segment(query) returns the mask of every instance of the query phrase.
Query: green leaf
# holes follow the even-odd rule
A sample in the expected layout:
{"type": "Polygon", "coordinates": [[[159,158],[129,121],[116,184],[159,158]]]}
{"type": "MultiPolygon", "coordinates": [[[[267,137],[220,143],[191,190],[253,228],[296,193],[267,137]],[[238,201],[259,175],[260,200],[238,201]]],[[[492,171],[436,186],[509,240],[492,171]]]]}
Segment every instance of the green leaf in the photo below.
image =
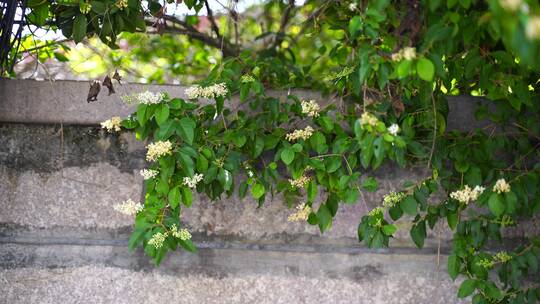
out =
{"type": "Polygon", "coordinates": [[[416,215],[417,211],[417,203],[413,196],[408,196],[400,203],[400,207],[403,212],[407,214],[412,216],[416,215]]]}
{"type": "Polygon", "coordinates": [[[454,212],[448,211],[447,216],[447,221],[449,226],[451,230],[454,230],[456,228],[458,220],[458,216],[457,212],[454,212]]]}
{"type": "Polygon", "coordinates": [[[492,193],[490,197],[489,196],[488,204],[490,211],[497,217],[503,214],[506,208],[501,195],[500,195],[496,193],[492,193]]]}
{"type": "Polygon", "coordinates": [[[367,177],[362,183],[362,188],[363,188],[368,191],[372,192],[377,190],[378,186],[378,183],[376,179],[372,177],[367,177]]]}
{"type": "Polygon", "coordinates": [[[137,108],[136,116],[138,121],[141,126],[144,126],[146,122],[146,115],[147,105],[145,104],[139,104],[137,108]]]}
{"type": "Polygon", "coordinates": [[[417,63],[417,72],[420,78],[426,81],[432,81],[434,76],[435,68],[433,64],[429,59],[425,58],[420,58],[417,63]]]}
{"type": "Polygon", "coordinates": [[[321,204],[316,214],[319,227],[321,232],[323,232],[329,228],[331,226],[332,222],[332,216],[330,211],[326,205],[327,204],[321,204]]]}
{"type": "Polygon", "coordinates": [[[158,125],[161,125],[168,119],[169,115],[169,108],[166,104],[162,104],[156,112],[154,113],[156,121],[158,125]]]}
{"type": "Polygon", "coordinates": [[[233,181],[231,173],[228,170],[221,168],[218,173],[218,177],[217,175],[218,180],[222,186],[223,186],[224,190],[229,191],[231,188],[233,181]]]}
{"type": "Polygon", "coordinates": [[[251,190],[253,198],[258,199],[262,197],[265,193],[265,189],[263,185],[258,183],[254,185],[251,190]]]}
{"type": "Polygon", "coordinates": [[[317,196],[318,190],[316,181],[312,179],[309,183],[307,187],[307,198],[308,202],[314,202],[317,196]]]}
{"type": "Polygon", "coordinates": [[[82,41],[86,35],[87,27],[87,20],[86,16],[81,14],[82,15],[77,15],[74,20],[73,27],[73,37],[74,41],[78,43],[82,41]]]}
{"type": "Polygon", "coordinates": [[[418,248],[422,248],[424,244],[424,241],[426,237],[426,224],[424,220],[422,220],[416,224],[411,228],[410,233],[411,237],[415,244],[418,248]]]}
{"type": "Polygon", "coordinates": [[[245,135],[241,134],[235,134],[237,135],[233,137],[233,143],[238,147],[243,147],[247,140],[247,137],[245,135]]]}
{"type": "Polygon", "coordinates": [[[322,116],[318,119],[317,120],[318,124],[322,127],[325,132],[330,132],[332,131],[334,127],[334,123],[330,117],[326,116],[322,116]]]}
{"type": "Polygon", "coordinates": [[[298,143],[294,143],[296,144],[292,145],[292,150],[297,153],[301,152],[303,149],[302,145],[298,143]]]}
{"type": "Polygon", "coordinates": [[[282,150],[281,154],[281,158],[283,162],[287,165],[291,164],[295,157],[295,153],[293,149],[291,148],[286,148],[282,150]]]}
{"type": "Polygon", "coordinates": [[[345,196],[344,201],[346,204],[353,204],[357,202],[359,194],[358,190],[354,188],[350,188],[345,192],[345,196]]]}
{"type": "Polygon", "coordinates": [[[400,62],[397,67],[397,74],[399,78],[403,78],[407,76],[411,73],[411,69],[412,63],[410,60],[404,60],[400,62]]]}
{"type": "Polygon", "coordinates": [[[459,259],[457,255],[453,254],[448,257],[447,268],[448,268],[448,272],[451,278],[454,280],[456,279],[459,273],[460,268],[460,264],[459,259]]]}
{"type": "Polygon", "coordinates": [[[476,287],[476,280],[470,279],[465,279],[467,280],[463,281],[459,288],[458,293],[458,297],[460,298],[464,298],[472,294],[474,291],[476,287]]]}
{"type": "Polygon", "coordinates": [[[241,199],[243,199],[246,195],[248,187],[248,185],[246,181],[242,181],[244,182],[241,182],[238,189],[239,193],[240,200],[241,199]]]}
{"type": "Polygon", "coordinates": [[[333,156],[325,159],[325,164],[326,170],[328,173],[332,173],[338,170],[341,166],[342,159],[338,156],[333,156]]]}
{"type": "Polygon", "coordinates": [[[180,200],[180,190],[178,186],[169,191],[168,200],[172,208],[176,208],[179,204],[180,200]]]}
{"type": "Polygon", "coordinates": [[[309,140],[312,146],[317,153],[320,154],[326,153],[328,151],[328,147],[326,143],[326,139],[324,135],[320,132],[315,132],[310,138],[309,140]]]}
{"type": "Polygon", "coordinates": [[[255,142],[253,152],[253,157],[256,158],[263,152],[264,146],[264,140],[262,137],[258,136],[255,138],[255,142]]]}
{"type": "Polygon", "coordinates": [[[106,10],[106,5],[104,2],[98,1],[91,1],[92,12],[93,11],[97,13],[97,14],[104,15],[106,10]]]}
{"type": "Polygon", "coordinates": [[[181,153],[178,153],[179,159],[182,166],[182,168],[186,174],[186,175],[193,176],[195,172],[194,171],[194,167],[195,165],[192,158],[190,156],[183,152],[179,152],[181,153]]]}
{"type": "Polygon", "coordinates": [[[179,240],[179,245],[180,243],[181,247],[185,249],[186,251],[194,253],[197,252],[197,249],[191,240],[179,240]]]}
{"type": "Polygon", "coordinates": [[[196,125],[196,124],[192,119],[185,117],[181,119],[180,119],[177,130],[178,135],[185,141],[189,144],[191,145],[193,144],[194,136],[194,132],[196,125]]]}
{"type": "Polygon", "coordinates": [[[362,25],[362,20],[360,16],[354,16],[349,22],[349,32],[350,36],[354,37],[357,32],[359,31],[362,25]]]}
{"type": "Polygon", "coordinates": [[[193,194],[191,189],[187,187],[183,187],[182,196],[182,200],[185,206],[187,207],[191,207],[193,199],[193,194]]]}
{"type": "Polygon", "coordinates": [[[384,225],[382,228],[383,233],[388,236],[392,236],[397,230],[397,227],[393,225],[389,224],[390,225],[384,225]]]}

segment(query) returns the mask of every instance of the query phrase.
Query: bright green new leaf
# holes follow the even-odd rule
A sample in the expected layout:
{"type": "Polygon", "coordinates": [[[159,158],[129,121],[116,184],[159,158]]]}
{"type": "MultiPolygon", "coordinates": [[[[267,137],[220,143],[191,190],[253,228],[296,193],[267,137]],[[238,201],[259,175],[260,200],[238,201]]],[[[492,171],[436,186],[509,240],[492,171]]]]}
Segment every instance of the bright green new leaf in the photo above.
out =
{"type": "Polygon", "coordinates": [[[265,193],[265,189],[263,185],[258,183],[254,185],[251,190],[253,198],[258,199],[262,197],[265,193]]]}
{"type": "Polygon", "coordinates": [[[435,68],[433,64],[429,59],[425,58],[420,58],[417,63],[417,72],[420,78],[426,81],[432,81],[434,76],[435,68]]]}
{"type": "Polygon", "coordinates": [[[286,148],[282,150],[281,154],[281,158],[283,162],[287,165],[291,164],[295,157],[295,153],[293,149],[291,148],[286,148]]]}

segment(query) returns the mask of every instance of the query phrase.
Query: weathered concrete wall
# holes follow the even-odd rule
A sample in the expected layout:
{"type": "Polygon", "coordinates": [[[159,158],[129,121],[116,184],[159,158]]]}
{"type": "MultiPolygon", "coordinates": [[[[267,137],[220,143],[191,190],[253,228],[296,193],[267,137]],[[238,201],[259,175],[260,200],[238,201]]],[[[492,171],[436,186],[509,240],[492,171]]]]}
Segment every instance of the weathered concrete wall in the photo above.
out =
{"type": "MultiPolygon", "coordinates": [[[[159,269],[152,266],[140,251],[129,253],[126,245],[132,220],[113,211],[112,204],[129,199],[140,200],[143,189],[138,170],[144,167],[145,147],[130,134],[106,134],[95,125],[113,115],[127,115],[131,109],[122,104],[118,95],[107,97],[103,91],[98,101],[88,104],[85,100],[89,84],[85,82],[48,82],[1,80],[0,88],[0,177],[4,182],[0,184],[0,267],[0,291],[8,303],[89,302],[122,303],[156,303],[172,297],[182,303],[216,302],[313,303],[456,303],[455,284],[449,280],[445,270],[445,258],[451,234],[442,227],[427,240],[425,249],[417,250],[409,240],[405,221],[400,233],[389,250],[368,250],[356,242],[356,228],[362,215],[378,204],[383,195],[400,187],[404,180],[417,180],[423,176],[422,170],[399,169],[390,165],[374,173],[381,185],[375,193],[366,193],[356,205],[341,206],[331,231],[321,236],[316,227],[301,223],[290,223],[285,220],[290,212],[280,198],[269,200],[258,210],[254,201],[234,198],[215,202],[200,197],[183,215],[194,234],[194,239],[202,250],[196,254],[180,252],[170,254],[159,269]],[[439,257],[436,253],[439,246],[443,254],[439,257]]],[[[451,110],[449,128],[471,128],[478,125],[473,119],[475,99],[451,99],[451,107],[459,107],[459,115],[451,110]]],[[[119,93],[142,91],[167,91],[174,96],[183,96],[184,88],[176,86],[159,86],[125,85],[118,89],[119,93]]],[[[317,94],[302,92],[302,96],[312,98],[317,94]]]]}

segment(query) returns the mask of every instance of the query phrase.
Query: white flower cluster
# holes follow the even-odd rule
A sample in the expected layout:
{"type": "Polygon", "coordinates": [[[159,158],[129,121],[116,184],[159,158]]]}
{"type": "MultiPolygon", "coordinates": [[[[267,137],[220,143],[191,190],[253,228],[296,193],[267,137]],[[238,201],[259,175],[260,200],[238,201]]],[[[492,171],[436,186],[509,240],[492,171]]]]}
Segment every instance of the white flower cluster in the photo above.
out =
{"type": "Polygon", "coordinates": [[[184,185],[189,187],[190,188],[195,188],[198,183],[203,180],[204,176],[203,174],[196,174],[192,177],[184,177],[183,179],[183,183],[184,185]]]}
{"type": "Polygon", "coordinates": [[[314,130],[311,126],[307,126],[305,129],[301,130],[296,130],[291,133],[287,134],[286,135],[286,139],[291,142],[301,139],[306,140],[310,138],[314,131],[314,130]]]}
{"type": "Polygon", "coordinates": [[[140,171],[140,175],[145,179],[143,180],[148,180],[153,178],[158,175],[159,172],[157,170],[149,169],[143,169],[141,170],[140,171]]]}
{"type": "Polygon", "coordinates": [[[312,117],[318,117],[319,115],[320,107],[315,100],[312,100],[306,101],[305,100],[301,102],[302,112],[303,114],[307,114],[307,116],[312,117]]]}
{"type": "Polygon", "coordinates": [[[531,16],[527,22],[526,29],[526,36],[531,40],[540,40],[540,16],[531,16]]]}
{"type": "Polygon", "coordinates": [[[389,129],[387,129],[390,134],[394,136],[398,136],[397,135],[400,130],[399,126],[397,124],[393,123],[390,127],[387,128],[389,129]]]}
{"type": "Polygon", "coordinates": [[[123,214],[132,216],[135,215],[143,209],[143,205],[139,203],[137,203],[130,199],[119,204],[114,205],[113,208],[114,210],[123,214]]]}
{"type": "Polygon", "coordinates": [[[103,122],[101,122],[101,127],[105,129],[109,132],[111,133],[114,131],[118,132],[119,131],[121,130],[121,125],[122,119],[119,117],[115,116],[103,122]]]}
{"type": "Polygon", "coordinates": [[[189,99],[203,98],[210,99],[219,97],[223,97],[228,94],[228,89],[225,83],[218,83],[204,88],[198,85],[191,86],[185,90],[185,94],[187,95],[189,99]]]}
{"type": "Polygon", "coordinates": [[[379,206],[377,207],[376,207],[370,211],[368,212],[368,216],[372,217],[375,216],[382,215],[384,211],[385,210],[381,207],[379,206]]]}
{"type": "Polygon", "coordinates": [[[118,9],[121,10],[122,10],[128,7],[128,0],[117,0],[115,4],[118,9]]]}
{"type": "Polygon", "coordinates": [[[397,53],[393,53],[391,57],[392,61],[400,61],[404,59],[407,60],[412,60],[416,58],[417,57],[416,50],[415,48],[411,47],[406,47],[402,49],[397,53]]]}
{"type": "Polygon", "coordinates": [[[393,191],[388,194],[389,195],[384,196],[383,201],[383,207],[388,208],[394,207],[397,204],[406,196],[406,194],[402,192],[395,192],[393,191]]]}
{"type": "Polygon", "coordinates": [[[163,93],[153,93],[149,91],[128,95],[125,95],[121,97],[124,102],[130,104],[134,103],[151,104],[156,104],[162,102],[164,97],[163,93]]]}
{"type": "Polygon", "coordinates": [[[87,1],[85,1],[79,4],[80,13],[81,12],[83,14],[87,14],[91,11],[92,7],[92,5],[87,1]]]}
{"type": "Polygon", "coordinates": [[[507,183],[505,179],[500,179],[498,180],[497,180],[493,188],[493,191],[500,194],[503,193],[510,192],[511,189],[510,184],[507,183]]]}
{"type": "Polygon", "coordinates": [[[351,11],[355,11],[357,8],[357,3],[355,2],[351,2],[348,7],[349,10],[351,11]]]}
{"type": "Polygon", "coordinates": [[[255,79],[252,75],[246,74],[247,75],[242,75],[241,78],[241,82],[244,83],[250,83],[255,81],[255,79]]]}
{"type": "Polygon", "coordinates": [[[289,179],[289,183],[290,183],[292,187],[297,188],[302,188],[306,186],[309,183],[310,179],[311,178],[302,175],[302,176],[297,179],[289,179]]]}
{"type": "Polygon", "coordinates": [[[296,207],[297,211],[294,213],[289,215],[288,217],[288,221],[291,222],[306,221],[308,218],[312,210],[312,208],[305,203],[302,203],[296,207]]]}
{"type": "Polygon", "coordinates": [[[172,143],[169,141],[159,141],[154,143],[150,143],[147,147],[148,151],[147,152],[146,159],[149,161],[154,161],[158,159],[159,157],[172,154],[172,143]]]}
{"type": "Polygon", "coordinates": [[[360,123],[362,126],[367,125],[374,127],[377,125],[378,121],[377,117],[367,112],[365,112],[361,115],[360,119],[360,123]]]}
{"type": "Polygon", "coordinates": [[[165,240],[167,236],[167,233],[157,232],[158,233],[154,234],[148,242],[148,245],[150,245],[158,249],[162,247],[165,240]]]}
{"type": "Polygon", "coordinates": [[[455,192],[450,193],[450,197],[462,203],[467,204],[472,201],[473,201],[477,200],[480,195],[482,194],[485,189],[484,187],[480,186],[475,186],[474,188],[470,188],[467,184],[463,189],[454,191],[455,192]]]}
{"type": "Polygon", "coordinates": [[[499,3],[503,9],[513,12],[518,10],[521,6],[522,4],[522,0],[499,0],[499,3]]]}
{"type": "Polygon", "coordinates": [[[187,229],[183,228],[179,230],[178,229],[176,225],[177,224],[173,224],[170,231],[172,236],[177,238],[183,241],[186,241],[191,239],[191,234],[187,229]]]}

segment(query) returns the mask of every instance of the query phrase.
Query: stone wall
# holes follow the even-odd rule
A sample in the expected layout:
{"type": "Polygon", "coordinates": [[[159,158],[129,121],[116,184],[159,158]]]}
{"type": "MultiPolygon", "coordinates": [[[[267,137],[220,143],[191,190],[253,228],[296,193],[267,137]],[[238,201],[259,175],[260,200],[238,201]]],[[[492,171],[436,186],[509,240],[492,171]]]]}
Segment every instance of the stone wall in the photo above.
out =
{"type": "MultiPolygon", "coordinates": [[[[103,91],[96,102],[87,103],[85,98],[90,83],[68,81],[46,82],[23,80],[0,80],[0,179],[0,283],[0,292],[7,303],[162,303],[172,298],[179,303],[456,303],[456,284],[449,279],[445,267],[451,234],[441,226],[426,242],[426,248],[419,250],[409,241],[406,221],[400,222],[402,230],[389,249],[370,251],[356,241],[356,228],[362,215],[379,203],[383,195],[400,187],[404,180],[418,180],[424,175],[421,169],[403,169],[387,166],[370,175],[379,178],[379,190],[364,194],[357,204],[340,207],[331,230],[321,236],[316,227],[301,223],[290,223],[285,220],[290,212],[279,197],[268,200],[261,209],[251,200],[234,197],[213,203],[200,196],[184,214],[200,250],[196,255],[181,251],[170,254],[158,269],[139,250],[129,253],[126,246],[133,219],[112,211],[112,204],[128,199],[139,200],[143,194],[142,181],[137,172],[145,166],[143,144],[134,140],[132,133],[108,134],[98,128],[98,123],[114,115],[128,115],[132,110],[121,102],[118,95],[107,96],[103,91]]],[[[473,119],[475,98],[451,98],[449,128],[468,129],[481,125],[473,119]]],[[[176,86],[148,86],[127,84],[116,89],[120,94],[148,89],[152,91],[167,91],[173,96],[183,96],[184,87],[176,86]]],[[[318,95],[307,92],[294,92],[307,98],[318,95]]]]}

